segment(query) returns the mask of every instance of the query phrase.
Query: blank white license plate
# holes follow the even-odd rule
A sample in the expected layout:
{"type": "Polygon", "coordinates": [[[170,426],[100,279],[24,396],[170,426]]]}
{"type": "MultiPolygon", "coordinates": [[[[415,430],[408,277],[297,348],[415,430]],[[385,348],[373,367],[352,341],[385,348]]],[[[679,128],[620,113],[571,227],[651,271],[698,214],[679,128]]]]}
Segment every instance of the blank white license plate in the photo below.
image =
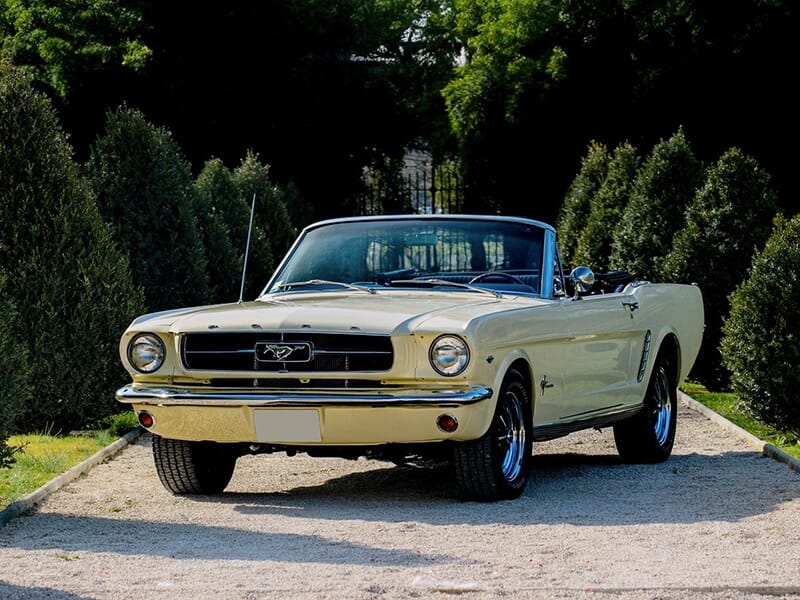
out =
{"type": "Polygon", "coordinates": [[[269,410],[255,410],[255,423],[257,442],[321,442],[319,415],[317,410],[296,409],[269,409],[269,410]]]}

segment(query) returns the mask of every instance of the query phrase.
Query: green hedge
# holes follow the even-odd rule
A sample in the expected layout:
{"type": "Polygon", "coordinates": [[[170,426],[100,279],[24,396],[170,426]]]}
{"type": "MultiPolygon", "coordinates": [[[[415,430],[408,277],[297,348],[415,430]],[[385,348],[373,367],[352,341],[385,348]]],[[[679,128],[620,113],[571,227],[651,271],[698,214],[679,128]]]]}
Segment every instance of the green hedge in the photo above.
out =
{"type": "Polygon", "coordinates": [[[613,232],[612,268],[628,270],[640,279],[655,281],[664,279],[661,264],[664,258],[671,251],[673,236],[683,227],[684,213],[702,182],[702,167],[693,155],[682,129],[666,141],[662,141],[655,146],[637,175],[630,200],[613,232]]]}
{"type": "MultiPolygon", "coordinates": [[[[28,381],[17,384],[36,390],[22,406],[15,423],[22,430],[50,429],[57,431],[80,427],[117,409],[113,391],[123,382],[124,374],[117,353],[120,333],[143,307],[141,290],[133,284],[128,262],[99,213],[94,195],[80,172],[48,98],[33,89],[29,75],[0,59],[0,182],[0,262],[9,281],[5,292],[17,311],[13,322],[16,342],[27,351],[28,381]]],[[[10,360],[3,351],[3,361],[10,360]]]]}
{"type": "Polygon", "coordinates": [[[731,374],[731,384],[744,406],[761,420],[800,433],[800,402],[798,395],[800,384],[800,274],[800,214],[791,220],[777,219],[775,229],[762,251],[754,257],[750,273],[731,296],[731,311],[723,326],[722,354],[731,374]]]}
{"type": "Polygon", "coordinates": [[[194,182],[189,164],[169,132],[148,122],[140,111],[124,106],[107,113],[105,130],[92,148],[85,170],[97,195],[101,212],[113,228],[115,236],[129,256],[135,282],[144,288],[147,307],[150,311],[204,304],[210,301],[207,267],[208,263],[203,245],[203,235],[197,218],[194,182]]]}
{"type": "Polygon", "coordinates": [[[729,294],[745,279],[753,256],[764,244],[769,236],[777,209],[777,198],[771,187],[769,175],[761,169],[756,161],[733,147],[708,169],[705,183],[697,193],[687,210],[685,227],[676,235],[671,253],[665,259],[663,269],[666,278],[671,281],[698,284],[703,294],[706,326],[701,350],[691,375],[712,389],[722,389],[727,385],[728,377],[719,350],[723,317],[730,311],[729,294]]]}
{"type": "Polygon", "coordinates": [[[575,264],[574,257],[581,234],[586,226],[590,211],[591,201],[600,188],[608,173],[609,154],[605,145],[593,141],[589,146],[586,156],[582,159],[580,171],[572,182],[562,204],[557,223],[557,231],[560,249],[564,263],[571,266],[575,264]]]}

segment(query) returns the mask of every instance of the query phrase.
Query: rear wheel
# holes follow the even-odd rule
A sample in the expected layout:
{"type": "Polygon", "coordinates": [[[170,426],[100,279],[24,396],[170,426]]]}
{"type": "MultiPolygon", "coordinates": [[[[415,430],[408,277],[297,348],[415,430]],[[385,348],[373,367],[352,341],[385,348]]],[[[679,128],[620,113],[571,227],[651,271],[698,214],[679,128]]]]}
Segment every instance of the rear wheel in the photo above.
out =
{"type": "Polygon", "coordinates": [[[659,356],[650,378],[642,411],[634,416],[614,425],[614,437],[619,454],[626,460],[630,462],[652,463],[664,461],[670,456],[675,439],[677,408],[677,390],[672,365],[668,359],[659,356]]]}
{"type": "Polygon", "coordinates": [[[174,494],[196,494],[211,495],[221,493],[230,481],[238,456],[231,445],[209,442],[194,442],[164,438],[154,434],[152,438],[153,457],[158,475],[165,488],[174,494]]]}
{"type": "Polygon", "coordinates": [[[521,494],[527,482],[531,456],[532,441],[530,395],[524,379],[518,371],[512,370],[507,375],[500,392],[492,422],[487,432],[478,439],[456,444],[453,449],[453,464],[460,496],[465,500],[492,501],[515,498],[521,494]]]}

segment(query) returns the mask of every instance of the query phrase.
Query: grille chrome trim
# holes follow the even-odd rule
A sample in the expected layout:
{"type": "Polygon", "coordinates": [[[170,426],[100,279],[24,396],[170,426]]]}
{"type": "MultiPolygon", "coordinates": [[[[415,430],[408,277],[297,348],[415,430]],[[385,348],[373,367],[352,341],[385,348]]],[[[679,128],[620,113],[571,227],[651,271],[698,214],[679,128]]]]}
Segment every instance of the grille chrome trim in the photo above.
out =
{"type": "Polygon", "coordinates": [[[262,373],[290,372],[315,373],[363,373],[386,372],[392,369],[394,358],[394,351],[390,336],[373,334],[319,332],[307,330],[301,331],[216,331],[181,334],[180,355],[182,366],[189,371],[208,371],[262,373]],[[270,347],[279,348],[295,347],[295,351],[278,358],[277,352],[266,361],[258,352],[270,347]],[[292,360],[292,353],[298,353],[299,359],[292,360]]]}

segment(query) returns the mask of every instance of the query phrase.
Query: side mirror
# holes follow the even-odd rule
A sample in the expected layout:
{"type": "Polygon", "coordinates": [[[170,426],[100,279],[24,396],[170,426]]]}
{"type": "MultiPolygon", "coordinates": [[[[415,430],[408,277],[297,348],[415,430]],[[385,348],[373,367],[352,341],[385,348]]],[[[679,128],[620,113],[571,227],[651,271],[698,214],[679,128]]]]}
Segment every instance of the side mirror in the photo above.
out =
{"type": "Polygon", "coordinates": [[[595,276],[593,272],[590,268],[583,266],[578,266],[572,270],[569,276],[570,281],[573,283],[575,294],[573,298],[575,300],[579,300],[581,296],[590,292],[595,283],[595,276]]]}

